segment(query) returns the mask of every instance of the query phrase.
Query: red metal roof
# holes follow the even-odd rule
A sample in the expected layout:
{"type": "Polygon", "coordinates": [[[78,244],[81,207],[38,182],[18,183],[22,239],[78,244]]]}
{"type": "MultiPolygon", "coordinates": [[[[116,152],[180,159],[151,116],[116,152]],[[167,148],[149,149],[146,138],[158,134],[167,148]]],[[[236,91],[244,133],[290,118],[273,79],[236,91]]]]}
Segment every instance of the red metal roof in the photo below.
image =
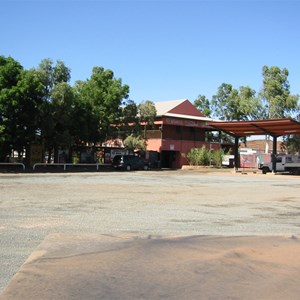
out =
{"type": "Polygon", "coordinates": [[[300,134],[300,123],[295,120],[290,118],[284,119],[269,119],[265,120],[245,121],[230,121],[214,122],[210,122],[208,125],[216,129],[227,133],[233,136],[240,137],[255,135],[266,135],[277,136],[275,137],[293,134],[300,134]]]}
{"type": "Polygon", "coordinates": [[[179,100],[167,101],[160,102],[156,102],[154,103],[157,111],[157,116],[165,116],[170,114],[175,115],[183,116],[187,119],[189,116],[200,117],[206,117],[187,99],[183,99],[179,100]]]}

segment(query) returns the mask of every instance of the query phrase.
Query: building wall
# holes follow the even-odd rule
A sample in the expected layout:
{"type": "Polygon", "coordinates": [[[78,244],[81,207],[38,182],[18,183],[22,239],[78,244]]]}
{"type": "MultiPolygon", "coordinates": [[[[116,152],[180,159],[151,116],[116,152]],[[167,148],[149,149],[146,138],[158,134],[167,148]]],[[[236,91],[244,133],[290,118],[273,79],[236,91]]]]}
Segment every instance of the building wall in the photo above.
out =
{"type": "Polygon", "coordinates": [[[175,126],[169,125],[163,125],[162,130],[162,139],[186,140],[201,141],[205,141],[205,130],[202,128],[193,127],[189,127],[174,125],[175,126]]]}
{"type": "Polygon", "coordinates": [[[193,148],[200,148],[204,146],[210,149],[220,149],[220,144],[205,142],[205,129],[200,122],[191,121],[191,123],[187,120],[175,119],[168,119],[170,123],[157,124],[154,129],[150,129],[146,131],[147,145],[147,151],[156,151],[161,153],[161,159],[166,160],[163,165],[174,168],[180,168],[184,165],[188,164],[186,157],[188,152],[193,148]],[[191,124],[191,127],[186,125],[191,124]]]}
{"type": "Polygon", "coordinates": [[[150,151],[155,151],[160,152],[161,150],[162,141],[159,137],[159,139],[148,139],[147,142],[147,150],[150,151]]]}
{"type": "Polygon", "coordinates": [[[220,144],[206,142],[204,141],[177,140],[169,139],[163,139],[165,140],[157,139],[149,139],[147,142],[147,149],[148,151],[167,152],[174,153],[175,157],[175,161],[173,162],[172,167],[176,168],[180,168],[184,165],[188,165],[187,154],[192,148],[200,148],[204,146],[212,150],[220,150],[220,144]]]}
{"type": "Polygon", "coordinates": [[[179,126],[163,125],[162,129],[146,130],[147,150],[156,151],[166,150],[177,151],[186,151],[186,149],[190,150],[192,148],[202,146],[205,141],[205,132],[203,128],[188,127],[179,126]]]}

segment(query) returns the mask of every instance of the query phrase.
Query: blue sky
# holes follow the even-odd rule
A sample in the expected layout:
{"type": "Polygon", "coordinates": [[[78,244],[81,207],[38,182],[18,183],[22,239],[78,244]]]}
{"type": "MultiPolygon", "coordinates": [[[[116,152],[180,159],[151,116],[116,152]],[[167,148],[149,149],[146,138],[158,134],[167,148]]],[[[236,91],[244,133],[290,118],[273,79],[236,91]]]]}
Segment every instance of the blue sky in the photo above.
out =
{"type": "Polygon", "coordinates": [[[71,70],[71,83],[89,78],[94,66],[102,66],[106,69],[112,69],[116,78],[121,78],[123,83],[130,85],[130,98],[138,103],[145,100],[162,101],[186,98],[193,102],[199,94],[204,95],[210,99],[223,82],[232,84],[236,88],[247,85],[258,91],[262,88],[262,78],[261,73],[263,65],[285,67],[290,71],[289,80],[292,94],[300,94],[300,2],[286,0],[278,1],[228,1],[151,0],[141,1],[116,0],[108,1],[73,1],[69,0],[55,1],[0,0],[1,10],[0,26],[1,30],[0,55],[11,56],[20,62],[26,69],[38,66],[41,60],[45,58],[64,61],[71,70]]]}

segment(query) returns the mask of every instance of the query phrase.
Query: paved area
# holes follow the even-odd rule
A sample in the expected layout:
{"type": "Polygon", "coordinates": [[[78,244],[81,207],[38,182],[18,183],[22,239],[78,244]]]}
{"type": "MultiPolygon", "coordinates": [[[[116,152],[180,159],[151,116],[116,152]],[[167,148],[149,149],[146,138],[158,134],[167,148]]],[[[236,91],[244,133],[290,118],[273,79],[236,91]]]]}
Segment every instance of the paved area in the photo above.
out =
{"type": "Polygon", "coordinates": [[[63,173],[59,174],[0,174],[0,293],[25,260],[47,235],[52,233],[75,234],[128,234],[141,237],[154,236],[204,235],[244,236],[249,235],[298,235],[300,231],[300,177],[294,176],[250,174],[246,175],[223,172],[214,173],[199,171],[142,171],[136,172],[63,173]]]}

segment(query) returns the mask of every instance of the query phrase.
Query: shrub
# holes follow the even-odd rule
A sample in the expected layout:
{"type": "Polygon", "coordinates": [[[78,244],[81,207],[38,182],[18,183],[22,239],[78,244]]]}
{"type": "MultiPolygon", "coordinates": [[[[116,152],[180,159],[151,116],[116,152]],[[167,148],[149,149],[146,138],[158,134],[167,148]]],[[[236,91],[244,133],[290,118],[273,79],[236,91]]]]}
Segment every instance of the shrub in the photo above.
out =
{"type": "Polygon", "coordinates": [[[197,164],[197,160],[196,156],[197,148],[193,148],[188,152],[186,157],[190,165],[195,165],[197,164]]]}
{"type": "Polygon", "coordinates": [[[202,148],[192,148],[187,154],[187,158],[189,162],[190,165],[209,165],[210,156],[209,151],[205,146],[200,147],[202,148]]]}
{"type": "Polygon", "coordinates": [[[217,167],[221,167],[222,165],[222,163],[224,155],[224,150],[222,149],[218,150],[214,150],[212,153],[212,164],[217,167]]]}
{"type": "Polygon", "coordinates": [[[192,148],[187,154],[187,159],[190,165],[209,165],[211,164],[217,167],[221,167],[224,155],[224,150],[220,149],[221,150],[215,150],[211,151],[207,148],[204,146],[200,147],[202,148],[192,148]]]}

